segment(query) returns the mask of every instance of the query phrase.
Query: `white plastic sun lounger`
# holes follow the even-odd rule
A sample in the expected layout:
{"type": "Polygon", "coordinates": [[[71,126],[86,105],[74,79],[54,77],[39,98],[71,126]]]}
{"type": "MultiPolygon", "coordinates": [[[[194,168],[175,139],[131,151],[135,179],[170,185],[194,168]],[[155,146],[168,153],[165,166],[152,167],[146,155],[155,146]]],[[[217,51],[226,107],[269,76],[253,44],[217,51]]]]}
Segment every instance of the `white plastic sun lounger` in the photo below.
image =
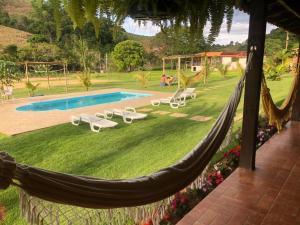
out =
{"type": "Polygon", "coordinates": [[[197,96],[196,91],[195,93],[196,88],[186,88],[181,94],[180,96],[187,98],[189,97],[193,99],[195,99],[197,96]]]}
{"type": "Polygon", "coordinates": [[[175,108],[174,109],[185,106],[186,104],[186,98],[183,94],[183,96],[180,95],[183,93],[183,90],[177,90],[174,94],[173,96],[166,98],[156,100],[152,100],[151,103],[154,106],[159,106],[161,104],[169,104],[171,108],[175,108]]]}
{"type": "Polygon", "coordinates": [[[138,120],[146,118],[148,116],[147,114],[139,113],[136,112],[135,108],[130,107],[126,107],[124,110],[120,109],[106,110],[104,112],[105,117],[110,119],[115,115],[120,116],[122,117],[124,122],[130,124],[135,120],[138,120]]]}
{"type": "Polygon", "coordinates": [[[76,126],[79,126],[81,122],[84,122],[89,124],[92,131],[95,132],[100,132],[101,129],[106,128],[110,128],[114,127],[118,125],[119,124],[113,121],[107,120],[103,114],[98,113],[97,116],[86,114],[81,114],[78,116],[72,116],[71,119],[71,123],[76,126]],[[98,117],[100,116],[104,117],[102,118],[98,117]]]}

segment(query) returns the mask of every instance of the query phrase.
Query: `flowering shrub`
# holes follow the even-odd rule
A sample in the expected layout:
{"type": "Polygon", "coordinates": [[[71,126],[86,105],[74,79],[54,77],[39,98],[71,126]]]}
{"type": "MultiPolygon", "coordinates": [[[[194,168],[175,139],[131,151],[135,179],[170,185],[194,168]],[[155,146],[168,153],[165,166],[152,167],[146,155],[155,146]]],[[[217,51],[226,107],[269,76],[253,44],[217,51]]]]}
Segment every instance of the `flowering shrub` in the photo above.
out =
{"type": "Polygon", "coordinates": [[[238,166],[239,162],[241,146],[239,145],[237,145],[237,146],[224,154],[224,159],[226,166],[231,167],[229,168],[234,168],[238,166]]]}
{"type": "MultiPolygon", "coordinates": [[[[257,140],[256,149],[257,149],[261,146],[273,136],[277,131],[277,130],[276,126],[272,125],[269,125],[268,120],[267,118],[260,116],[258,120],[259,124],[258,125],[257,136],[257,140]]],[[[241,131],[239,131],[236,136],[236,140],[237,139],[239,143],[242,143],[242,136],[241,131]]]]}
{"type": "MultiPolygon", "coordinates": [[[[171,225],[175,224],[191,209],[197,204],[216,187],[223,182],[225,178],[231,174],[234,170],[234,169],[238,167],[240,155],[242,138],[241,137],[241,132],[237,132],[236,137],[236,141],[240,144],[235,147],[224,153],[223,158],[210,168],[210,172],[206,176],[204,185],[199,189],[189,189],[184,192],[177,193],[174,198],[171,202],[166,213],[160,223],[160,225],[171,225]]],[[[259,126],[257,136],[257,149],[277,132],[277,128],[275,126],[269,125],[267,119],[260,117],[259,120],[259,126]]],[[[147,223],[143,225],[152,225],[152,223],[147,223]]]]}
{"type": "Polygon", "coordinates": [[[167,211],[164,216],[161,222],[160,221],[160,225],[167,225],[176,223],[181,218],[188,212],[189,212],[191,208],[191,204],[192,196],[193,196],[192,192],[186,191],[188,192],[180,192],[176,194],[175,195],[169,206],[167,211]]]}
{"type": "Polygon", "coordinates": [[[0,223],[3,219],[4,221],[5,213],[5,207],[0,205],[0,223]]]}
{"type": "MultiPolygon", "coordinates": [[[[175,224],[187,213],[206,196],[215,188],[222,183],[227,176],[229,176],[232,171],[238,166],[240,154],[241,147],[242,146],[238,145],[231,149],[224,154],[222,159],[212,167],[210,171],[206,176],[204,185],[199,189],[188,189],[184,192],[180,192],[176,194],[168,207],[168,209],[161,221],[159,225],[171,225],[175,224]]],[[[148,225],[147,223],[143,225],[148,225]]]]}
{"type": "Polygon", "coordinates": [[[151,219],[150,219],[145,223],[142,225],[153,225],[153,223],[151,219]]]}
{"type": "Polygon", "coordinates": [[[220,170],[218,171],[216,171],[209,174],[206,179],[206,182],[202,189],[203,189],[204,192],[208,193],[210,192],[220,184],[224,181],[224,177],[221,172],[220,170]]]}
{"type": "Polygon", "coordinates": [[[277,130],[276,126],[272,125],[267,125],[264,127],[260,127],[258,128],[257,137],[257,143],[256,148],[258,148],[262,145],[274,135],[277,131],[277,130]]]}

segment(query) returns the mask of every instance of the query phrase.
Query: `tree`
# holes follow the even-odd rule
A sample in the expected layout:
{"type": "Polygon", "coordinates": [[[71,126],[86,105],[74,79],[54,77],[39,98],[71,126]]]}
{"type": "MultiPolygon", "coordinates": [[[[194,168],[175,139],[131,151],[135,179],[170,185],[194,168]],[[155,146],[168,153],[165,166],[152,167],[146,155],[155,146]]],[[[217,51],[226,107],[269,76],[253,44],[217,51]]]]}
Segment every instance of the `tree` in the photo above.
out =
{"type": "Polygon", "coordinates": [[[78,74],[78,78],[84,87],[85,87],[86,91],[88,91],[90,86],[92,85],[90,71],[91,62],[90,57],[88,45],[86,40],[76,38],[73,40],[75,45],[74,46],[75,56],[76,54],[79,58],[79,61],[81,66],[83,69],[83,73],[79,75],[78,74]]]}
{"type": "Polygon", "coordinates": [[[146,87],[148,82],[149,82],[150,72],[140,71],[139,74],[138,74],[135,76],[136,80],[140,83],[142,87],[146,87]]]}
{"type": "Polygon", "coordinates": [[[4,48],[2,52],[3,53],[0,57],[2,57],[0,58],[6,61],[13,61],[13,62],[17,60],[18,56],[18,48],[17,46],[12,44],[13,45],[9,45],[4,48]]]}
{"type": "Polygon", "coordinates": [[[231,0],[223,1],[203,1],[200,5],[198,1],[173,1],[172,4],[167,4],[163,1],[151,1],[151,5],[146,1],[127,1],[121,0],[95,1],[80,1],[48,0],[49,4],[56,5],[52,8],[58,15],[63,12],[62,8],[64,8],[73,22],[75,27],[83,27],[85,23],[92,23],[97,31],[99,15],[111,15],[120,21],[124,20],[127,16],[136,14],[138,12],[145,12],[147,17],[153,18],[157,24],[157,20],[160,16],[163,19],[168,17],[168,21],[165,20],[160,24],[163,29],[170,26],[177,27],[184,26],[188,28],[191,39],[196,34],[203,34],[204,27],[207,21],[210,21],[211,26],[207,40],[210,44],[213,42],[220,31],[223,19],[226,19],[227,23],[227,31],[230,32],[234,11],[235,1],[231,0]]]}
{"type": "Polygon", "coordinates": [[[123,70],[131,71],[138,68],[143,66],[144,65],[144,61],[145,53],[143,46],[138,42],[130,40],[125,41],[121,42],[120,43],[116,45],[112,54],[115,62],[119,70],[123,70]]]}
{"type": "Polygon", "coordinates": [[[13,86],[13,83],[20,80],[20,74],[18,68],[18,67],[15,63],[7,61],[0,60],[0,89],[2,89],[2,91],[5,86],[13,86]]]}
{"type": "Polygon", "coordinates": [[[35,95],[35,92],[38,87],[40,84],[41,83],[34,84],[29,81],[28,81],[24,83],[26,84],[25,85],[28,90],[29,96],[32,97],[35,95]]]}
{"type": "Polygon", "coordinates": [[[277,55],[267,57],[264,64],[264,72],[266,75],[267,79],[274,80],[280,80],[282,75],[287,72],[289,72],[289,68],[291,64],[291,62],[290,53],[286,50],[281,50],[281,51],[276,54],[277,55]]]}
{"type": "Polygon", "coordinates": [[[222,63],[218,63],[220,64],[216,64],[218,65],[216,66],[221,75],[224,77],[227,75],[228,71],[230,65],[229,64],[223,65],[222,63]]]}
{"type": "Polygon", "coordinates": [[[61,60],[61,51],[57,46],[53,44],[43,43],[34,43],[36,44],[31,44],[28,46],[19,49],[18,56],[20,61],[37,61],[48,62],[57,60],[61,60]]]}
{"type": "Polygon", "coordinates": [[[198,73],[192,76],[190,76],[190,77],[180,72],[180,80],[179,78],[180,86],[181,86],[185,89],[192,86],[194,84],[200,81],[202,77],[202,72],[198,72],[198,73]]]}
{"type": "Polygon", "coordinates": [[[90,72],[88,71],[84,71],[82,74],[78,75],[78,79],[79,79],[83,87],[85,87],[86,91],[88,91],[91,85],[92,85],[90,72]]]}
{"type": "Polygon", "coordinates": [[[203,68],[202,70],[204,79],[203,80],[204,84],[206,84],[207,80],[208,77],[211,72],[211,66],[209,62],[208,63],[208,59],[206,56],[204,60],[203,68]]]}

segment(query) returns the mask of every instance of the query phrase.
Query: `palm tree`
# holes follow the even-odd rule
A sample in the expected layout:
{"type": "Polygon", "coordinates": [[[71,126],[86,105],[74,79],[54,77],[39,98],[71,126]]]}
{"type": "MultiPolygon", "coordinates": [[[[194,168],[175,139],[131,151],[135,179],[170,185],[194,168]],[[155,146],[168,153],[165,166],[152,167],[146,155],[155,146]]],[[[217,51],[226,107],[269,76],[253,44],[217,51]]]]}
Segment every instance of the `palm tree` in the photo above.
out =
{"type": "Polygon", "coordinates": [[[138,73],[135,77],[137,81],[139,81],[142,87],[146,87],[149,80],[150,72],[147,73],[143,71],[140,71],[139,74],[138,73]]]}
{"type": "Polygon", "coordinates": [[[180,81],[179,81],[181,85],[184,89],[191,86],[196,83],[199,82],[202,77],[202,72],[199,72],[193,76],[191,76],[189,77],[182,73],[180,73],[180,81]]]}
{"type": "Polygon", "coordinates": [[[228,71],[230,65],[228,64],[224,65],[221,63],[216,65],[218,66],[216,67],[222,76],[225,77],[227,75],[228,71]]]}
{"type": "Polygon", "coordinates": [[[203,81],[205,85],[206,84],[208,77],[211,72],[211,66],[209,62],[208,63],[208,59],[205,55],[204,61],[202,73],[203,73],[203,79],[204,77],[203,81]]]}
{"type": "Polygon", "coordinates": [[[34,84],[29,81],[28,81],[24,83],[26,84],[25,85],[28,90],[29,94],[29,96],[33,97],[34,95],[34,93],[40,84],[41,83],[34,84]]]}
{"type": "Polygon", "coordinates": [[[91,78],[89,70],[88,70],[86,71],[85,71],[79,75],[77,76],[81,83],[84,88],[85,86],[86,91],[88,91],[90,86],[92,85],[91,78]]]}

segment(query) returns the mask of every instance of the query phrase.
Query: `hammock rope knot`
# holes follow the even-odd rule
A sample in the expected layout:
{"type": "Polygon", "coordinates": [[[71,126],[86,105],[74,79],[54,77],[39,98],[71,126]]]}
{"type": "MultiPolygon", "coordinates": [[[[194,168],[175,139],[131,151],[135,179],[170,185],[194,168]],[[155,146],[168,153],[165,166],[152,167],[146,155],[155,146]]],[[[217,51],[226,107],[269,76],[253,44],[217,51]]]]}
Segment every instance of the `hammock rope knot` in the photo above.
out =
{"type": "Polygon", "coordinates": [[[3,190],[7,189],[13,182],[13,177],[15,176],[16,168],[17,168],[16,163],[13,157],[12,157],[8,154],[4,152],[0,152],[0,189],[3,190]]]}

